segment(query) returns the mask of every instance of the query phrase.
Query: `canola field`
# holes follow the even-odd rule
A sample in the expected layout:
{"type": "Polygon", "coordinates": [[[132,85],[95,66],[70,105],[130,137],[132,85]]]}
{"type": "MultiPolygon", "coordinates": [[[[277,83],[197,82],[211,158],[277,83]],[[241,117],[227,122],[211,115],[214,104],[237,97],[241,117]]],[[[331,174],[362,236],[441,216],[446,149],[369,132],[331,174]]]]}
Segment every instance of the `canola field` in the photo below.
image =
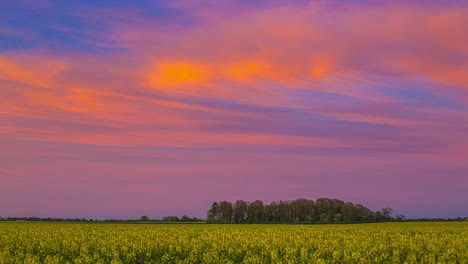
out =
{"type": "Polygon", "coordinates": [[[78,223],[0,222],[0,263],[195,263],[468,263],[468,222],[436,223],[394,223],[331,225],[219,225],[197,224],[130,224],[78,223]]]}

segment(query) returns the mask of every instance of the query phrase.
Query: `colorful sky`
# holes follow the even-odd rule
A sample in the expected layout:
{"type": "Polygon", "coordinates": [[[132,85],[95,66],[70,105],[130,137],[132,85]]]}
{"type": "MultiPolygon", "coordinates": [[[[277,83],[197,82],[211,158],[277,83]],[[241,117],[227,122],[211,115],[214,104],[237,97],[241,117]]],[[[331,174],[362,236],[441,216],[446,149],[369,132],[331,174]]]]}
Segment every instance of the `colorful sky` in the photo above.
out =
{"type": "Polygon", "coordinates": [[[447,217],[468,216],[468,7],[467,1],[419,0],[375,1],[197,0],[108,1],[7,0],[0,3],[0,216],[80,217],[89,218],[138,218],[143,215],[155,218],[170,215],[204,217],[212,201],[245,199],[266,201],[329,197],[363,204],[374,210],[389,206],[408,217],[447,217]]]}

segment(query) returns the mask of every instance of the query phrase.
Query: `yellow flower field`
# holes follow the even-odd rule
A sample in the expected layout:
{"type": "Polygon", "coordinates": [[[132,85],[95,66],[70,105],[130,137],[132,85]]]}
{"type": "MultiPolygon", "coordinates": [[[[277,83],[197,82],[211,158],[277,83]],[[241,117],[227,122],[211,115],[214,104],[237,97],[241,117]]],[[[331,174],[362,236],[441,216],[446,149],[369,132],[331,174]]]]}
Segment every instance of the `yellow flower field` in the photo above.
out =
{"type": "Polygon", "coordinates": [[[0,263],[234,263],[468,263],[468,222],[437,223],[394,223],[330,225],[234,225],[181,224],[122,224],[88,223],[0,222],[0,263]]]}

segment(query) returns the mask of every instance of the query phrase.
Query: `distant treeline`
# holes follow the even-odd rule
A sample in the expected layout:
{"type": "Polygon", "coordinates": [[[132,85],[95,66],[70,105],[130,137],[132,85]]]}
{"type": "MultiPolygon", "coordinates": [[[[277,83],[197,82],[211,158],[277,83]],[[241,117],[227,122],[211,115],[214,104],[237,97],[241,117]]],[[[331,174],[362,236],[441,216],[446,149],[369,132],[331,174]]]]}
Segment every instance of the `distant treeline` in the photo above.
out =
{"type": "Polygon", "coordinates": [[[54,218],[46,217],[48,218],[32,217],[7,217],[1,218],[0,216],[0,221],[33,221],[56,222],[126,222],[130,223],[135,222],[154,222],[158,223],[171,222],[179,222],[183,223],[196,222],[204,222],[205,220],[194,217],[192,218],[185,215],[180,218],[176,216],[167,216],[160,219],[150,219],[146,216],[142,216],[141,218],[136,220],[134,219],[129,219],[125,220],[119,219],[110,219],[100,220],[96,219],[74,218],[54,218]]]}
{"type": "Polygon", "coordinates": [[[78,218],[53,218],[49,217],[45,218],[39,217],[5,217],[1,218],[0,216],[0,221],[48,221],[67,222],[101,222],[105,220],[92,219],[78,218]]]}
{"type": "Polygon", "coordinates": [[[468,222],[468,217],[463,217],[465,218],[459,217],[455,217],[457,218],[422,218],[406,219],[405,222],[457,222],[464,221],[468,222]]]}
{"type": "Polygon", "coordinates": [[[176,216],[168,216],[164,217],[160,220],[156,219],[157,220],[152,220],[150,219],[146,216],[142,216],[139,221],[148,222],[146,221],[157,222],[183,222],[181,223],[190,222],[202,222],[206,221],[204,219],[200,219],[195,217],[191,218],[186,215],[184,215],[180,218],[176,216]]]}
{"type": "Polygon", "coordinates": [[[234,203],[226,201],[214,202],[208,212],[206,220],[185,215],[180,218],[177,216],[167,216],[160,219],[151,219],[147,216],[143,216],[138,219],[110,219],[100,220],[96,219],[74,218],[8,217],[0,217],[0,221],[32,221],[55,222],[108,222],[131,223],[143,223],[147,222],[154,223],[226,223],[244,224],[273,223],[297,224],[308,223],[357,223],[394,221],[417,222],[468,221],[468,217],[462,217],[443,219],[445,218],[426,218],[406,219],[404,215],[398,214],[394,214],[392,208],[387,207],[375,212],[360,204],[355,204],[336,199],[320,198],[315,201],[307,199],[300,199],[289,201],[276,201],[269,204],[265,204],[260,200],[249,202],[239,200],[234,203]]]}
{"type": "Polygon", "coordinates": [[[227,201],[214,202],[207,214],[207,223],[225,223],[248,224],[271,223],[345,223],[372,222],[397,221],[406,220],[404,215],[393,215],[393,210],[387,207],[375,212],[360,204],[354,204],[350,202],[346,202],[336,199],[320,198],[315,201],[306,199],[299,199],[291,201],[282,201],[265,204],[260,199],[253,202],[247,202],[240,199],[233,204],[227,201]]]}

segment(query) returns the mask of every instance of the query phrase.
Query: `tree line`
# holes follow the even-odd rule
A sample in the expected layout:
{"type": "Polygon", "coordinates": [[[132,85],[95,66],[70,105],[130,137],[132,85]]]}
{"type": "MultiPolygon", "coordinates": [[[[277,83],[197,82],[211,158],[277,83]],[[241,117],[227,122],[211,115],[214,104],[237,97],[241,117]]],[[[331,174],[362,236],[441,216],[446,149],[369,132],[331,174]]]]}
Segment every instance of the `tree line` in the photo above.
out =
{"type": "Polygon", "coordinates": [[[375,212],[360,204],[355,204],[336,199],[320,198],[315,201],[307,199],[300,199],[289,201],[275,201],[269,204],[265,204],[260,199],[253,202],[247,202],[242,200],[238,200],[234,203],[227,201],[214,202],[208,211],[206,223],[245,224],[276,223],[290,224],[297,223],[348,223],[369,222],[402,221],[406,218],[402,215],[393,216],[393,210],[387,207],[375,212]]]}
{"type": "Polygon", "coordinates": [[[183,223],[196,222],[204,222],[204,219],[200,219],[195,217],[192,218],[186,215],[184,215],[180,218],[177,216],[166,216],[161,219],[162,220],[157,219],[153,219],[155,220],[150,219],[146,216],[142,216],[140,219],[140,221],[145,222],[149,222],[147,221],[154,222],[179,222],[183,223]]]}
{"type": "Polygon", "coordinates": [[[150,222],[161,223],[172,222],[189,223],[193,222],[196,223],[201,222],[205,222],[205,220],[194,217],[193,218],[186,215],[184,215],[180,218],[176,216],[166,216],[161,219],[151,219],[147,216],[143,216],[139,219],[108,219],[100,220],[96,219],[74,218],[62,218],[40,217],[0,217],[0,221],[23,221],[34,222],[38,221],[45,222],[123,222],[127,223],[140,222],[150,222]]]}

